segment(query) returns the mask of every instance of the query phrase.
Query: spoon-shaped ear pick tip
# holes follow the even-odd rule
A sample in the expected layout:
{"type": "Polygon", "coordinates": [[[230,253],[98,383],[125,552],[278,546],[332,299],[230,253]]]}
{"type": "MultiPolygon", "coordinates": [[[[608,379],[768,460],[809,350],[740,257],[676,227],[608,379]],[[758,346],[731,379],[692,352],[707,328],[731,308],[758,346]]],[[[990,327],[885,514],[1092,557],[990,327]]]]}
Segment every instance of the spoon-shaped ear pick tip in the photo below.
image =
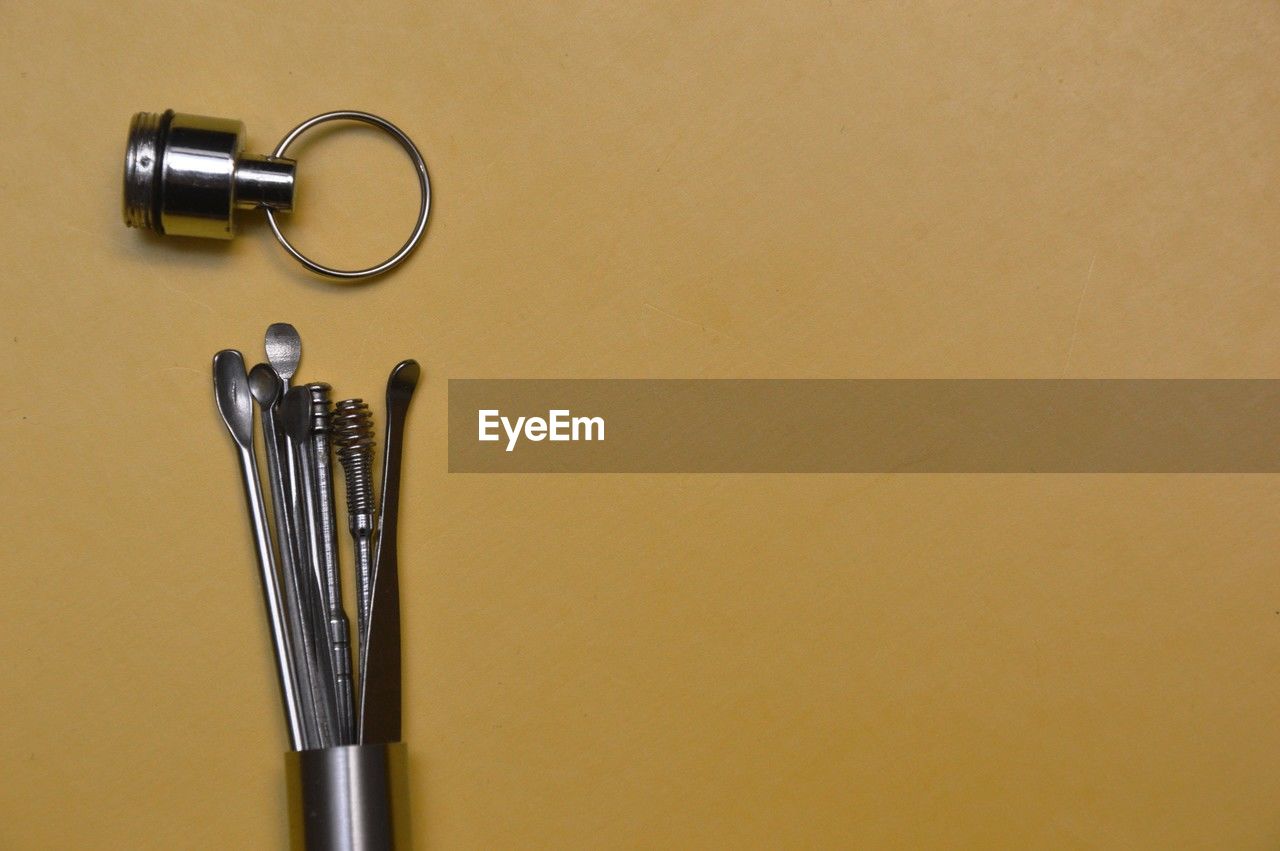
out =
{"type": "Polygon", "coordinates": [[[253,419],[252,400],[242,354],[236,350],[223,350],[216,354],[213,360],[213,375],[216,401],[219,413],[232,436],[241,447],[251,448],[253,419]]]}
{"type": "Polygon", "coordinates": [[[274,323],[267,328],[264,342],[267,360],[278,375],[287,382],[296,373],[301,357],[301,339],[296,329],[288,323],[274,323]]]}
{"type": "Polygon", "coordinates": [[[278,401],[283,391],[282,381],[276,372],[267,364],[259,363],[250,370],[248,377],[249,387],[253,397],[262,407],[270,407],[278,401]]]}
{"type": "Polygon", "coordinates": [[[412,393],[421,377],[421,367],[415,360],[410,359],[399,362],[393,369],[388,380],[388,393],[403,392],[412,393]]]}

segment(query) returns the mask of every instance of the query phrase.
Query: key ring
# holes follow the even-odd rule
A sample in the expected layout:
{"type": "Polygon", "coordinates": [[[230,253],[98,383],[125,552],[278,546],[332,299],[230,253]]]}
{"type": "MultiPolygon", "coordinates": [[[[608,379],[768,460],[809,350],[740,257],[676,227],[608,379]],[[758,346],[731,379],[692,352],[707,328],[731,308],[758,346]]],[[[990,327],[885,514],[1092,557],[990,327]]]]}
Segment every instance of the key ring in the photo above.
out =
{"type": "Polygon", "coordinates": [[[236,120],[167,111],[163,113],[137,113],[131,122],[125,156],[123,212],[126,225],[165,235],[230,239],[236,234],[236,210],[263,208],[278,243],[303,266],[316,274],[343,280],[359,280],[379,275],[399,265],[422,242],[430,209],[430,181],[424,158],[410,138],[390,121],[366,112],[351,110],[332,111],[309,118],[290,131],[268,157],[244,152],[244,124],[236,120]],[[299,136],[315,126],[332,121],[355,121],[373,126],[389,134],[408,153],[417,174],[421,199],[418,215],[408,239],[394,254],[374,266],[352,270],[332,268],[307,257],[285,238],[276,214],[292,210],[297,162],[286,156],[289,147],[299,136]]]}
{"type": "Polygon", "coordinates": [[[341,110],[320,114],[304,121],[287,134],[272,153],[274,158],[284,158],[289,147],[301,134],[318,125],[328,122],[342,120],[361,122],[382,129],[397,141],[413,161],[419,184],[421,196],[419,211],[413,231],[403,245],[390,257],[378,264],[360,270],[345,270],[328,267],[309,258],[292,245],[284,235],[276,219],[276,211],[270,207],[265,208],[269,224],[277,240],[286,251],[305,267],[318,274],[340,279],[353,280],[376,276],[397,266],[415,249],[424,234],[428,219],[430,204],[430,181],[425,161],[411,139],[392,123],[378,116],[361,111],[341,110]]]}

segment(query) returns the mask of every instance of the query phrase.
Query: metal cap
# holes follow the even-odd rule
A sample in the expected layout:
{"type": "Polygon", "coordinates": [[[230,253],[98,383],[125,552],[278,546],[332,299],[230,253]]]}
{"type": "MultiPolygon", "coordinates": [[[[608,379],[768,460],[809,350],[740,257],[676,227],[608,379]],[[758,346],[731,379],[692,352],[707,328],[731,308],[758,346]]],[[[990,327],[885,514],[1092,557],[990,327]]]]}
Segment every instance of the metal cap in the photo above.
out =
{"type": "Polygon", "coordinates": [[[126,225],[151,230],[159,234],[230,239],[235,233],[235,210],[262,206],[277,210],[291,210],[293,202],[296,162],[285,157],[244,155],[244,126],[240,121],[179,113],[169,110],[163,113],[137,113],[130,124],[125,159],[123,214],[126,225]]]}
{"type": "Polygon", "coordinates": [[[390,271],[406,259],[423,240],[430,208],[430,183],[425,161],[412,140],[390,121],[370,113],[353,110],[332,111],[308,118],[286,135],[270,156],[244,154],[244,125],[239,121],[167,111],[163,113],[136,113],[131,121],[126,148],[122,215],[126,225],[166,235],[229,239],[236,234],[236,209],[263,208],[272,231],[279,244],[305,268],[317,274],[345,281],[363,280],[390,271]],[[321,263],[303,254],[284,234],[275,213],[293,210],[297,162],[285,156],[290,145],[301,135],[317,125],[336,121],[358,122],[377,127],[393,137],[408,154],[414,166],[421,197],[417,219],[407,239],[392,255],[372,266],[356,269],[339,269],[321,263]]]}

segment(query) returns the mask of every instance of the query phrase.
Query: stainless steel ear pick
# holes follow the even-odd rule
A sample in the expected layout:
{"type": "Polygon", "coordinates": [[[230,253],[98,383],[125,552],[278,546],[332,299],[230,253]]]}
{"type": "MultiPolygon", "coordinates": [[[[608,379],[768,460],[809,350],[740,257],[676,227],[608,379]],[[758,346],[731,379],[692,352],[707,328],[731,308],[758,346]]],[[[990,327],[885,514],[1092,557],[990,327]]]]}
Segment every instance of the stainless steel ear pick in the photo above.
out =
{"type": "Polygon", "coordinates": [[[374,444],[372,416],[367,405],[360,399],[349,399],[338,402],[332,421],[333,438],[336,451],[345,473],[349,531],[353,539],[357,595],[357,624],[362,643],[366,636],[373,581],[373,540],[376,532],[373,490],[373,462],[374,444]]]}
{"type": "Polygon", "coordinates": [[[301,339],[293,326],[278,322],[268,329],[265,342],[268,361],[246,374],[242,354],[226,349],[214,357],[215,402],[236,448],[279,679],[291,750],[286,756],[290,827],[295,849],[409,849],[405,754],[401,736],[401,662],[397,527],[405,420],[421,370],[413,360],[398,363],[388,381],[380,502],[375,515],[373,415],[359,399],[341,402],[331,412],[328,385],[318,381],[290,389],[301,358],[301,339]],[[341,563],[336,542],[337,519],[333,491],[333,449],[347,473],[348,523],[356,539],[357,588],[358,640],[353,643],[342,599],[341,563]],[[272,512],[267,512],[254,444],[253,401],[260,410],[272,512]]]}
{"type": "MultiPolygon", "coordinates": [[[[288,493],[288,474],[282,454],[287,450],[282,445],[283,436],[276,423],[278,404],[283,392],[284,384],[273,368],[259,363],[249,372],[249,386],[255,400],[259,403],[267,462],[269,483],[275,520],[279,571],[285,600],[288,649],[304,701],[312,702],[317,685],[313,681],[316,667],[307,659],[308,639],[300,601],[305,589],[305,576],[300,569],[304,556],[297,551],[297,538],[288,493]]],[[[316,713],[309,708],[302,715],[302,740],[298,748],[316,747],[321,742],[316,713]]]]}
{"type": "Polygon", "coordinates": [[[412,140],[394,124],[378,116],[350,109],[319,114],[299,124],[266,156],[245,153],[245,126],[237,120],[166,111],[162,113],[135,113],[129,129],[125,158],[123,204],[124,224],[163,235],[231,239],[237,231],[236,211],[264,208],[273,233],[283,248],[309,271],[333,278],[349,280],[373,277],[397,266],[419,245],[425,231],[430,207],[430,183],[425,162],[412,140]],[[374,266],[353,270],[336,269],[319,263],[302,254],[285,237],[275,216],[293,209],[297,162],[285,156],[290,146],[299,136],[317,125],[337,121],[359,122],[378,128],[395,138],[413,162],[421,196],[419,212],[409,237],[394,254],[374,266]]]}
{"type": "Polygon", "coordinates": [[[264,347],[268,362],[284,384],[284,390],[288,389],[292,378],[298,368],[301,358],[302,340],[295,327],[287,323],[273,323],[267,328],[264,338],[264,347]]]}
{"type": "Polygon", "coordinates": [[[242,354],[237,350],[224,350],[215,355],[213,362],[215,396],[219,412],[235,443],[260,575],[290,740],[295,750],[304,742],[300,688],[287,633],[286,618],[254,451],[252,402],[242,354]]]}
{"type": "Polygon", "coordinates": [[[336,540],[335,511],[329,437],[330,421],[329,384],[317,382],[306,385],[311,401],[311,435],[315,475],[315,499],[318,511],[318,538],[323,565],[324,581],[321,586],[327,621],[327,639],[335,677],[335,693],[338,727],[341,734],[341,744],[353,743],[355,735],[355,720],[349,623],[343,606],[336,540]]]}
{"type": "Polygon", "coordinates": [[[302,506],[299,548],[304,554],[303,564],[308,568],[296,577],[300,592],[294,606],[301,625],[311,691],[311,707],[318,734],[317,746],[326,747],[346,743],[348,736],[336,726],[336,678],[328,643],[326,613],[323,604],[323,567],[318,541],[319,523],[315,495],[314,457],[311,450],[310,409],[310,393],[306,388],[298,387],[288,391],[280,403],[282,425],[297,460],[299,501],[302,506]]]}
{"type": "Polygon", "coordinates": [[[378,542],[374,565],[374,582],[367,637],[362,645],[361,682],[362,687],[360,739],[362,743],[399,741],[401,733],[401,660],[397,533],[403,438],[408,408],[420,376],[420,367],[415,361],[407,360],[396,365],[389,378],[386,393],[386,429],[384,443],[382,489],[378,519],[378,542]]]}

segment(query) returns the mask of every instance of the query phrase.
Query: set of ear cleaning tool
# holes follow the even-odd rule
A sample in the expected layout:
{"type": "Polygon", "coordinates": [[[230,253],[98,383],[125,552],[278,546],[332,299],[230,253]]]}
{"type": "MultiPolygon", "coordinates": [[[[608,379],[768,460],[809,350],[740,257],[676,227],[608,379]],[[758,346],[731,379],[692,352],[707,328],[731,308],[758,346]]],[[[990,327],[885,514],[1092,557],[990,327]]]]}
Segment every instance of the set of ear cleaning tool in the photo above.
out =
{"type": "Polygon", "coordinates": [[[408,829],[402,789],[400,604],[396,536],[406,415],[421,373],[417,362],[405,359],[392,369],[387,382],[379,500],[374,498],[374,421],[368,405],[356,398],[330,405],[330,385],[320,382],[291,386],[301,358],[301,339],[292,325],[277,323],[268,328],[265,341],[266,361],[247,369],[241,352],[229,348],[213,358],[215,402],[236,450],[291,750],[288,761],[292,822],[297,845],[306,848],[401,848],[408,829]],[[342,469],[355,571],[356,638],[353,642],[343,597],[334,484],[337,466],[342,469]],[[267,472],[262,476],[257,449],[260,438],[267,472]]]}
{"type": "MultiPolygon", "coordinates": [[[[331,387],[323,381],[294,385],[303,349],[294,326],[278,322],[266,329],[265,361],[247,369],[242,352],[228,348],[213,356],[214,401],[235,450],[290,750],[285,758],[291,845],[307,851],[379,851],[409,848],[407,761],[401,737],[401,643],[397,532],[406,417],[421,371],[413,359],[394,366],[386,383],[384,430],[379,444],[371,407],[358,397],[331,403],[331,387]],[[355,616],[349,618],[341,566],[343,549],[349,549],[355,616]],[[345,525],[335,499],[335,480],[345,479],[345,525]],[[341,543],[343,524],[350,542],[341,543]]],[[[129,128],[124,159],[123,218],[128,226],[163,236],[227,240],[237,235],[245,211],[262,209],[277,241],[307,271],[332,279],[357,282],[399,267],[424,240],[432,191],[426,164],[415,143],[392,122],[366,111],[340,110],[313,116],[294,127],[268,155],[247,153],[245,127],[239,120],[170,111],[135,113],[129,128]],[[281,222],[294,207],[298,163],[288,151],[304,133],[330,122],[356,122],[386,132],[409,156],[420,193],[419,210],[406,239],[392,255],[367,268],[337,269],[301,253],[285,235],[281,222]]]]}

